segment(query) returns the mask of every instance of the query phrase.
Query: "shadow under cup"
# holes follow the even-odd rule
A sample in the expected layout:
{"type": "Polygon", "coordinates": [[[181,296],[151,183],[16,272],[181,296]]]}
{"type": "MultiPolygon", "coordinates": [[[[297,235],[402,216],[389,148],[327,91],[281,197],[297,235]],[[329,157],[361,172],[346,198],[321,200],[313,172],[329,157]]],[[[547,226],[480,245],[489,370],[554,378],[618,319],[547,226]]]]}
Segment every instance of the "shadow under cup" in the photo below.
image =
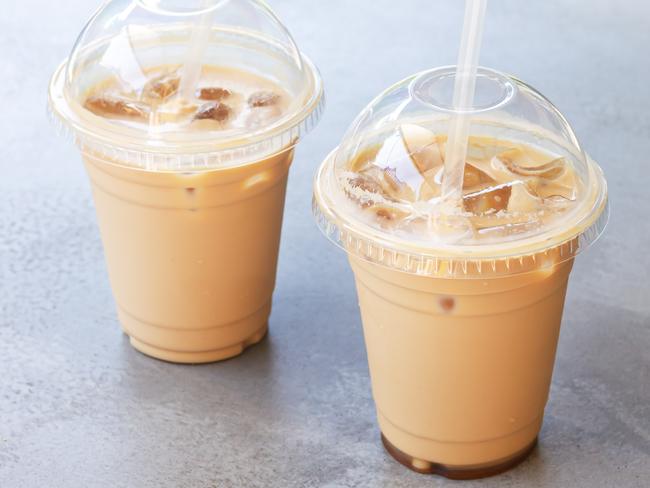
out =
{"type": "Polygon", "coordinates": [[[193,172],[151,171],[126,166],[88,151],[83,151],[83,159],[90,178],[111,283],[123,329],[136,349],[156,358],[179,363],[202,363],[216,361],[238,355],[248,346],[260,341],[266,334],[274,287],[288,172],[293,158],[293,148],[289,148],[273,156],[241,166],[193,172]]]}
{"type": "Polygon", "coordinates": [[[534,446],[541,426],[551,380],[568,280],[573,264],[571,259],[544,269],[507,276],[466,279],[448,279],[410,274],[378,265],[351,254],[349,258],[356,279],[373,390],[379,422],[385,445],[394,457],[416,471],[441,474],[453,478],[474,478],[498,473],[523,460],[534,446]]]}

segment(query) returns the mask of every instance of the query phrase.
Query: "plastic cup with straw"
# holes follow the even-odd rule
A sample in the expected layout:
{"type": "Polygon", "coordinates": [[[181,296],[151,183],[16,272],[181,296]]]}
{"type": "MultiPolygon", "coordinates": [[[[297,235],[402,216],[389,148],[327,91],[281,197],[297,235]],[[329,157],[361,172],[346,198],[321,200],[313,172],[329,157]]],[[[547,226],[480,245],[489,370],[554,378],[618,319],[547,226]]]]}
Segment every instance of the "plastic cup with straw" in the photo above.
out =
{"type": "Polygon", "coordinates": [[[568,279],[575,256],[599,236],[607,219],[607,186],[597,165],[585,155],[565,118],[546,98],[529,86],[505,74],[477,66],[486,0],[468,0],[458,68],[440,67],[413,74],[384,91],[360,113],[339,145],[321,165],[314,183],[314,213],[325,236],[346,251],[355,277],[377,417],[385,448],[397,461],[420,473],[434,473],[459,480],[498,474],[524,460],[535,446],[549,392],[568,279]],[[452,107],[447,100],[450,82],[456,82],[452,107]]]}

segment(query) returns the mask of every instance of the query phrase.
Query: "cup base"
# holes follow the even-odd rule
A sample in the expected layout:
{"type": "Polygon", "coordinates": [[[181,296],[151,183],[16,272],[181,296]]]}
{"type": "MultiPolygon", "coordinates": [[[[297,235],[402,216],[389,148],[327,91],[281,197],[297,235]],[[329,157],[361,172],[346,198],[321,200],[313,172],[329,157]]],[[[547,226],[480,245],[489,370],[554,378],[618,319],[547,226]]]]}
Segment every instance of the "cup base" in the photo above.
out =
{"type": "Polygon", "coordinates": [[[381,439],[385,449],[394,459],[411,470],[421,474],[427,474],[438,475],[449,479],[458,480],[470,480],[491,477],[509,470],[513,468],[522,462],[530,455],[537,445],[537,438],[527,447],[510,457],[495,464],[464,468],[464,467],[446,465],[424,460],[417,459],[403,452],[390,443],[382,432],[381,439]]]}
{"type": "Polygon", "coordinates": [[[223,348],[210,351],[190,352],[169,350],[150,345],[132,336],[129,336],[131,345],[138,351],[153,358],[173,363],[188,364],[203,364],[216,362],[226,360],[238,356],[246,349],[262,341],[266,336],[268,332],[268,324],[265,324],[262,328],[245,340],[237,344],[223,348]]]}

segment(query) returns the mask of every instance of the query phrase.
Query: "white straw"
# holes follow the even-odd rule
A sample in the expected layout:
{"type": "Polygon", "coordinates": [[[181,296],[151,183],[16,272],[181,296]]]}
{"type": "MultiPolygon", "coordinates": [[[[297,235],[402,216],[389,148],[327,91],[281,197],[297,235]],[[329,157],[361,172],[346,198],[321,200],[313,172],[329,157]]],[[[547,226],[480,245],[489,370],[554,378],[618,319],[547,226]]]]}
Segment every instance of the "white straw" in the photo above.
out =
{"type": "Polygon", "coordinates": [[[470,124],[470,118],[467,111],[472,109],[475,94],[476,80],[479,59],[482,39],[487,0],[466,0],[465,18],[455,80],[453,103],[455,113],[451,119],[447,144],[445,162],[445,168],[442,185],[442,195],[444,199],[454,200],[458,202],[462,201],[463,189],[464,169],[467,152],[470,124]]]}
{"type": "MultiPolygon", "coordinates": [[[[203,14],[202,14],[193,30],[189,48],[184,64],[179,91],[182,99],[191,100],[194,96],[199,81],[201,76],[203,62],[208,44],[211,31],[211,25],[213,14],[213,9],[203,14]]],[[[210,0],[203,0],[203,8],[207,9],[211,4],[210,0]]]]}

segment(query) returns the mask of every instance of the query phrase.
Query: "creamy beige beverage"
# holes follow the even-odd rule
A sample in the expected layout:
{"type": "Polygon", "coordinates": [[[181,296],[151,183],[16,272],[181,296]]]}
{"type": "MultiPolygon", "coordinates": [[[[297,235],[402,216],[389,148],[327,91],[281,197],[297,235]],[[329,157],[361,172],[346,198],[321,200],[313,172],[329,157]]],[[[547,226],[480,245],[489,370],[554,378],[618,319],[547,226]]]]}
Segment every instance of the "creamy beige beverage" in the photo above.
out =
{"type": "MultiPolygon", "coordinates": [[[[178,172],[148,171],[131,167],[118,159],[112,161],[85,151],[83,156],[91,181],[109,272],[121,323],[133,346],[146,354],[173,362],[208,362],[232,357],[263,338],[266,333],[274,286],[287,176],[294,150],[288,149],[271,157],[232,168],[178,172]]],[[[189,131],[246,129],[253,130],[282,116],[288,105],[288,95],[278,86],[258,76],[226,68],[205,67],[194,99],[179,101],[177,94],[180,78],[172,67],[162,67],[149,72],[150,80],[140,96],[121,92],[116,80],[106,81],[91,90],[84,103],[87,109],[100,116],[124,120],[133,125],[146,124],[151,117],[161,124],[185,125],[189,131]]]]}
{"type": "Polygon", "coordinates": [[[474,477],[495,474],[508,468],[522,459],[534,445],[541,426],[549,389],[571,261],[562,263],[546,273],[516,275],[509,279],[467,280],[461,284],[456,281],[423,277],[392,271],[356,258],[351,262],[355,273],[379,425],[387,448],[401,461],[417,471],[438,473],[452,477],[474,477]]]}
{"type": "Polygon", "coordinates": [[[233,357],[265,337],[271,310],[288,173],[297,141],[315,123],[322,105],[322,90],[317,70],[302,56],[268,7],[255,0],[182,2],[137,0],[120,13],[119,6],[109,2],[84,31],[69,60],[55,74],[50,89],[50,108],[79,145],[91,182],[111,282],[122,327],[134,347],[152,357],[179,363],[204,363],[233,357]]]}
{"type": "MultiPolygon", "coordinates": [[[[377,415],[384,445],[396,459],[415,471],[462,479],[487,476],[504,471],[524,459],[536,444],[549,392],[567,285],[575,255],[584,247],[591,228],[600,233],[606,202],[605,182],[595,163],[577,157],[540,127],[522,124],[521,120],[477,116],[465,166],[462,202],[450,202],[441,196],[447,137],[429,98],[421,105],[403,102],[424,82],[433,83],[447,75],[435,70],[403,81],[378,98],[361,114],[339,148],[323,163],[315,182],[314,209],[324,232],[348,252],[356,280],[377,415]],[[400,110],[415,106],[418,112],[387,116],[391,102],[400,110]]],[[[529,88],[503,77],[498,82],[509,83],[522,99],[529,88]]]]}
{"type": "MultiPolygon", "coordinates": [[[[379,422],[387,447],[403,461],[420,471],[443,469],[453,472],[499,468],[516,460],[533,446],[541,425],[549,388],[568,278],[573,260],[537,271],[494,279],[454,280],[416,276],[386,269],[352,256],[351,263],[355,273],[379,422]],[[522,344],[516,355],[507,353],[512,343],[522,344]]],[[[404,201],[415,202],[439,197],[446,139],[408,125],[399,131],[413,156],[417,184],[410,186],[397,169],[381,158],[382,148],[364,149],[343,174],[344,189],[365,220],[373,220],[383,228],[421,238],[430,233],[463,231],[458,240],[488,242],[534,228],[549,225],[570,210],[578,188],[574,171],[564,160],[509,141],[471,137],[465,170],[463,210],[458,214],[459,222],[446,222],[444,215],[419,215],[400,204],[404,201]],[[428,172],[432,177],[428,182],[423,176],[428,172]]]]}
{"type": "Polygon", "coordinates": [[[266,333],[274,285],[287,177],[294,150],[288,151],[240,168],[181,174],[145,171],[124,167],[86,153],[84,158],[91,182],[111,282],[122,327],[138,350],[152,356],[174,362],[200,363],[220,360],[240,354],[244,348],[261,340],[266,333]]]}

